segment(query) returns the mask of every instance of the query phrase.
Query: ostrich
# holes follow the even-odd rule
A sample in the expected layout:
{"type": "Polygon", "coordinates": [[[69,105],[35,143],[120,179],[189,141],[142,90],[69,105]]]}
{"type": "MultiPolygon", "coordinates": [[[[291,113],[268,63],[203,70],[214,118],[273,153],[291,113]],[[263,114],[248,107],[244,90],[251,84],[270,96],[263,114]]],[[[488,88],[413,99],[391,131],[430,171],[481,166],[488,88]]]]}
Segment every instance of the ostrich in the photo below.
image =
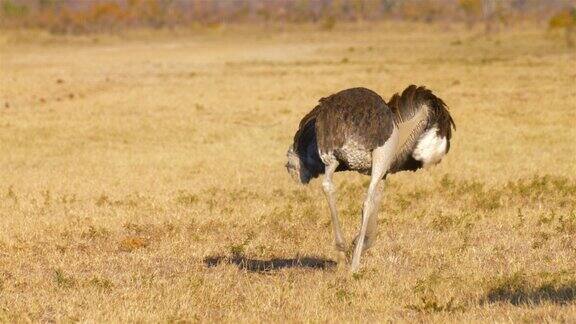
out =
{"type": "Polygon", "coordinates": [[[444,102],[423,86],[409,85],[400,95],[396,93],[387,104],[375,91],[364,88],[353,88],[344,90],[325,98],[320,99],[319,104],[301,120],[293,142],[287,153],[287,170],[297,183],[306,184],[312,179],[324,174],[322,185],[329,206],[335,244],[340,263],[346,260],[346,248],[337,212],[333,176],[335,172],[351,170],[370,175],[371,179],[363,206],[360,231],[352,243],[351,272],[358,272],[361,254],[375,243],[377,231],[377,213],[382,191],[377,184],[389,174],[404,171],[413,171],[437,164],[449,150],[452,130],[455,125],[444,102]]]}

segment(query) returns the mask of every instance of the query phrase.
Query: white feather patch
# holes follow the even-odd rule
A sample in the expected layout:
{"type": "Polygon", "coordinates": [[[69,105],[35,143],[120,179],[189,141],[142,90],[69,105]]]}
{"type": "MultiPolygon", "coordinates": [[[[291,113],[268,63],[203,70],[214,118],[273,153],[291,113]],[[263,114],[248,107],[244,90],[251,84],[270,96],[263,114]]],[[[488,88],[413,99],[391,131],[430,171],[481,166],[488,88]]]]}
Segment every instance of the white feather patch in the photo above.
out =
{"type": "Polygon", "coordinates": [[[412,154],[413,158],[422,162],[424,167],[425,167],[439,163],[440,161],[446,153],[447,142],[446,138],[437,136],[437,131],[439,130],[435,127],[433,127],[426,131],[420,138],[417,145],[412,154]]]}

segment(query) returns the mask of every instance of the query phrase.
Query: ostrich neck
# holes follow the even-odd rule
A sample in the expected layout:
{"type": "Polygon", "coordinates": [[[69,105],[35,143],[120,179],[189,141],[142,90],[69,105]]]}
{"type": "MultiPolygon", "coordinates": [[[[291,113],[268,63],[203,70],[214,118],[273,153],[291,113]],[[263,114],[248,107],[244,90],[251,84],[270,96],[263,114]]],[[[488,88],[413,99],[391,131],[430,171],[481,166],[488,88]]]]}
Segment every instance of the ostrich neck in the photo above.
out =
{"type": "Polygon", "coordinates": [[[422,131],[423,126],[427,121],[428,111],[425,107],[421,107],[411,119],[398,123],[397,125],[399,132],[398,152],[411,145],[415,141],[422,131]]]}
{"type": "Polygon", "coordinates": [[[407,120],[398,119],[396,123],[399,133],[399,139],[394,161],[394,165],[397,167],[404,162],[407,157],[411,152],[418,139],[424,130],[428,122],[429,113],[426,106],[421,106],[416,112],[413,117],[407,120]]]}

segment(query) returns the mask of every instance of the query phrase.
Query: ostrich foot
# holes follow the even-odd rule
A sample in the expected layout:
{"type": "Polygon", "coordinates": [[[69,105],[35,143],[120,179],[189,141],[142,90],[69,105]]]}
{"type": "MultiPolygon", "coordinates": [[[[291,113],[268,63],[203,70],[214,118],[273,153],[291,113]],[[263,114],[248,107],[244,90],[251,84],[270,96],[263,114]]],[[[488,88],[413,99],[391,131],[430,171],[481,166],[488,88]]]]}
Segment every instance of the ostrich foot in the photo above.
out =
{"type": "Polygon", "coordinates": [[[336,249],[338,268],[340,268],[346,266],[348,262],[347,252],[346,246],[344,242],[336,242],[335,245],[335,251],[336,249]]]}
{"type": "Polygon", "coordinates": [[[343,251],[337,251],[337,268],[340,269],[347,269],[348,261],[347,253],[343,251]]]}
{"type": "MultiPolygon", "coordinates": [[[[367,235],[364,240],[364,243],[362,251],[363,253],[374,245],[375,241],[375,239],[371,236],[369,236],[367,235]]],[[[358,238],[358,234],[354,239],[351,244],[351,248],[348,250],[348,254],[350,254],[351,255],[354,251],[357,244],[358,238]]]]}

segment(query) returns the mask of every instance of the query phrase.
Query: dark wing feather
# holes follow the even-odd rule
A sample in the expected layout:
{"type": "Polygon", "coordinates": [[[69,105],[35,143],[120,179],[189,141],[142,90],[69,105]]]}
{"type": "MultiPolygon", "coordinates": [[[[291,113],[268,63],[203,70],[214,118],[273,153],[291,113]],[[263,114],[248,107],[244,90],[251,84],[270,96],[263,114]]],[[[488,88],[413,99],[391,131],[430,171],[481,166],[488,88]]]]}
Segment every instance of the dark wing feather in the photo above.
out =
{"type": "Polygon", "coordinates": [[[346,142],[351,139],[364,146],[365,150],[372,150],[377,147],[382,146],[392,133],[394,127],[392,114],[385,102],[377,93],[365,88],[352,88],[337,93],[321,100],[316,119],[316,131],[319,151],[327,153],[342,147],[346,142]]]}
{"type": "Polygon", "coordinates": [[[315,128],[315,124],[317,116],[321,109],[320,104],[311,111],[303,117],[299,124],[299,128],[295,134],[294,139],[294,151],[297,153],[301,152],[305,152],[308,145],[312,140],[316,140],[315,128]]]}
{"type": "Polygon", "coordinates": [[[300,121],[299,128],[294,137],[293,149],[298,156],[300,161],[306,168],[310,172],[310,176],[313,178],[324,172],[324,165],[321,160],[318,152],[316,130],[315,125],[317,116],[321,109],[320,104],[311,111],[300,121]]]}

